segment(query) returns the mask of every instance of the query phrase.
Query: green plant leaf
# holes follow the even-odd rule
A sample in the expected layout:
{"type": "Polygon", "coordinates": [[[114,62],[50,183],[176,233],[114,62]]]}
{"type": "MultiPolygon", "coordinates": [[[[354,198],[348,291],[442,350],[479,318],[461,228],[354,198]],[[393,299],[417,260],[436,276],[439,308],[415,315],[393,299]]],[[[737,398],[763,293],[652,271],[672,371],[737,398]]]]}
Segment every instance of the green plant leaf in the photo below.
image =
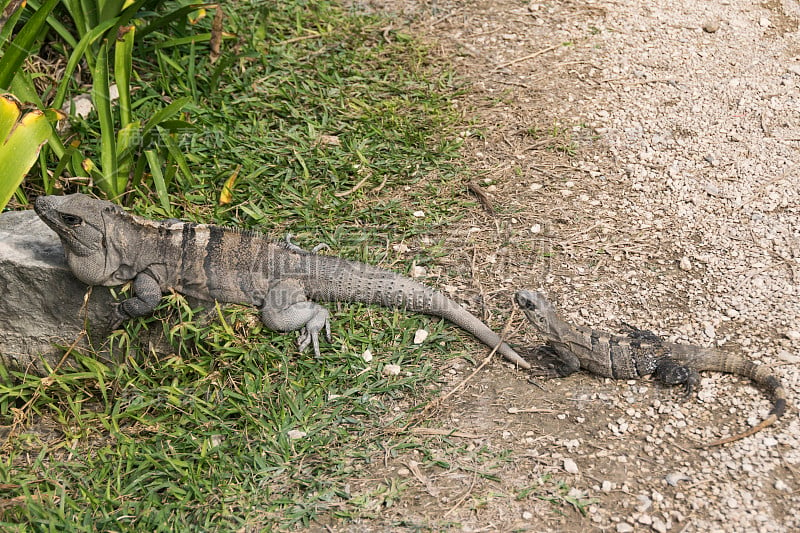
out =
{"type": "Polygon", "coordinates": [[[200,3],[183,6],[152,21],[139,32],[137,33],[136,40],[139,41],[152,32],[167,26],[174,21],[187,16],[190,13],[199,9],[209,8],[213,8],[217,6],[217,4],[211,3],[200,3]]]}
{"type": "MultiPolygon", "coordinates": [[[[6,42],[11,34],[12,31],[23,11],[25,6],[23,2],[18,1],[14,9],[13,13],[10,14],[0,30],[0,43],[6,42]]],[[[10,2],[2,2],[0,5],[4,14],[9,8],[10,2]]]]}
{"type": "Polygon", "coordinates": [[[115,54],[114,75],[119,94],[120,123],[123,128],[131,122],[131,112],[130,81],[132,70],[133,47],[135,32],[135,26],[120,27],[115,45],[115,54]]]}
{"type": "Polygon", "coordinates": [[[4,54],[0,60],[0,89],[8,89],[12,80],[27,57],[31,54],[31,50],[45,24],[48,16],[59,0],[47,0],[40,8],[34,12],[13,40],[5,48],[4,54]]]}
{"type": "Polygon", "coordinates": [[[22,115],[17,101],[9,96],[0,96],[0,133],[6,133],[0,139],[0,196],[0,210],[5,206],[36,160],[42,146],[51,134],[52,128],[46,113],[38,110],[31,111],[22,115]]]}
{"type": "MultiPolygon", "coordinates": [[[[105,22],[94,28],[84,35],[73,50],[68,60],[61,82],[58,87],[53,103],[53,107],[60,108],[63,104],[74,71],[81,60],[88,51],[88,47],[119,21],[116,18],[105,22]]],[[[93,57],[91,61],[86,60],[91,65],[94,61],[93,57]]]]}
{"type": "Polygon", "coordinates": [[[99,116],[101,144],[100,149],[101,173],[102,179],[96,184],[113,200],[125,190],[120,188],[117,173],[117,160],[115,130],[115,124],[112,111],[109,88],[108,42],[106,39],[100,47],[92,74],[93,79],[92,92],[92,101],[99,116]]]}
{"type": "Polygon", "coordinates": [[[161,162],[156,152],[152,150],[146,150],[145,153],[153,178],[154,184],[162,207],[166,213],[169,213],[171,209],[167,190],[167,186],[161,171],[161,162]]]}
{"type": "Polygon", "coordinates": [[[5,140],[18,120],[21,114],[19,103],[11,96],[5,95],[0,98],[0,140],[5,140]]]}

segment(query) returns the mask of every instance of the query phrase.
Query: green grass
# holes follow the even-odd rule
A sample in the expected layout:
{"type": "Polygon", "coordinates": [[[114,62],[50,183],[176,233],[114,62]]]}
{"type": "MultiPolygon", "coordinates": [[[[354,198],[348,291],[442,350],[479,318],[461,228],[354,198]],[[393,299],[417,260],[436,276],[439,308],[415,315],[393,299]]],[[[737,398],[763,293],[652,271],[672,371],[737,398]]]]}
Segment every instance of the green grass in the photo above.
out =
{"type": "MultiPolygon", "coordinates": [[[[112,354],[77,354],[82,369],[56,371],[46,378],[12,375],[0,369],[0,425],[14,426],[0,461],[0,530],[73,531],[247,530],[308,524],[320,517],[376,517],[404,491],[391,481],[352,494],[347,483],[380,455],[387,443],[424,450],[424,444],[384,432],[412,413],[391,410],[397,404],[420,405],[437,393],[437,362],[459,354],[461,332],[430,318],[358,305],[332,306],[334,343],[323,343],[322,358],[297,353],[294,334],[280,335],[263,328],[252,309],[233,306],[198,315],[181,296],[167,296],[153,317],[131,321],[113,337],[112,354]],[[171,348],[160,356],[135,343],[145,329],[164,332],[171,348]],[[411,341],[419,326],[432,333],[421,347],[411,341]],[[390,362],[403,368],[399,376],[387,376],[381,371],[390,362]],[[368,364],[361,356],[369,348],[375,356],[368,364]],[[306,435],[291,439],[292,430],[306,435]]],[[[290,230],[303,247],[325,241],[336,254],[377,264],[393,259],[389,242],[414,241],[416,235],[431,235],[435,240],[470,200],[460,188],[457,131],[464,126],[450,103],[459,88],[448,72],[429,62],[426,46],[396,31],[385,32],[386,20],[348,13],[329,2],[251,2],[228,8],[226,29],[239,37],[217,64],[210,64],[205,47],[187,45],[134,57],[140,101],[193,97],[186,120],[198,126],[177,139],[195,176],[190,182],[182,173],[165,175],[173,203],[164,207],[144,182],[126,201],[135,212],[156,218],[170,216],[252,228],[280,237],[290,230]],[[224,182],[241,166],[230,204],[218,203],[224,182]]],[[[436,243],[416,257],[421,265],[447,252],[436,243]]]]}

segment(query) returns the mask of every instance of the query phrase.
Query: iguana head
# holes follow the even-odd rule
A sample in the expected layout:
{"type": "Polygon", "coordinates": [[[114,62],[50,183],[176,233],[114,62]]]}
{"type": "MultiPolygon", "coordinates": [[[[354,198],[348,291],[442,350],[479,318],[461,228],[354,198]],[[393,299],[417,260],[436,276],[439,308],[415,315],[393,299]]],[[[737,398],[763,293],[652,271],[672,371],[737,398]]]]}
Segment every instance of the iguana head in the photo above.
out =
{"type": "Polygon", "coordinates": [[[107,237],[114,222],[119,226],[119,214],[124,213],[120,207],[110,202],[94,199],[81,193],[62,196],[41,196],[36,199],[34,206],[37,215],[52,229],[58,234],[63,244],[67,261],[76,277],[88,284],[107,284],[119,267],[119,256],[116,250],[109,249],[107,237]]]}
{"type": "Polygon", "coordinates": [[[515,300],[528,319],[539,332],[543,336],[552,341],[558,341],[569,338],[572,330],[569,324],[562,320],[557,313],[554,307],[547,299],[543,293],[524,290],[519,290],[515,296],[515,300]]]}

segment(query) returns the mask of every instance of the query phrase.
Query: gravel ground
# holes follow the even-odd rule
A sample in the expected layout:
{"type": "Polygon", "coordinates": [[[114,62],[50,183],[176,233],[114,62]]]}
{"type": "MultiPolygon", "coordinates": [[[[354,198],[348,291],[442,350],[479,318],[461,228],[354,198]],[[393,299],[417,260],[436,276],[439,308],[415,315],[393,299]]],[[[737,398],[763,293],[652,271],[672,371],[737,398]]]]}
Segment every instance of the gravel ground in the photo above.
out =
{"type": "MultiPolygon", "coordinates": [[[[472,246],[464,257],[479,253],[470,270],[493,304],[522,287],[544,289],[569,317],[586,325],[613,331],[621,319],[677,340],[739,352],[774,369],[787,389],[790,408],[776,426],[724,448],[697,450],[692,445],[730,434],[764,418],[771,405],[763,392],[732,376],[705,374],[699,396],[682,404],[675,393],[647,381],[614,382],[583,374],[544,384],[544,392],[508,378],[508,369],[499,364],[486,373],[442,415],[442,424],[487,435],[482,445],[513,450],[514,458],[493,489],[510,494],[546,473],[562,477],[578,497],[594,498],[587,515],[555,515],[539,502],[487,498],[483,505],[468,505],[457,495],[493,490],[447,472],[428,472],[418,494],[400,506],[403,514],[435,528],[445,516],[466,530],[523,528],[574,531],[799,531],[800,448],[797,416],[800,344],[800,12],[799,2],[771,0],[761,3],[738,0],[712,2],[636,0],[571,2],[455,2],[355,2],[359,8],[388,11],[400,25],[437,41],[439,55],[473,83],[474,93],[463,98],[464,113],[478,118],[484,135],[466,133],[466,155],[489,176],[485,184],[499,215],[476,214],[453,237],[472,246]]],[[[515,335],[537,340],[520,319],[515,335]]],[[[398,464],[383,475],[409,475],[398,464]]]]}

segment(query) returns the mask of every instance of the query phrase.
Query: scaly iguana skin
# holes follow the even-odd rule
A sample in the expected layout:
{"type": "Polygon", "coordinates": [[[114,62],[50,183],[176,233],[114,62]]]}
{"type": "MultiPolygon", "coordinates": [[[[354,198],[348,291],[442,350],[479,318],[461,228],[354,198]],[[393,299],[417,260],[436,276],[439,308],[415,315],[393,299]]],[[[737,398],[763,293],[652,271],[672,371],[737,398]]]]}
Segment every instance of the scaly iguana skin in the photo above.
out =
{"type": "Polygon", "coordinates": [[[696,346],[671,343],[664,341],[657,335],[649,331],[629,327],[631,331],[627,336],[609,334],[584,327],[570,325],[559,316],[554,307],[542,293],[523,290],[516,292],[515,300],[534,327],[545,339],[549,347],[561,363],[555,370],[558,375],[566,376],[582,368],[598,375],[619,379],[638,379],[651,373],[667,385],[684,384],[688,396],[700,381],[699,371],[708,370],[732,373],[747,377],[768,391],[773,399],[773,407],[767,418],[759,424],[742,433],[709,443],[705,446],[722,445],[751,435],[772,424],[784,413],[786,406],[786,394],[780,380],[773,375],[765,365],[757,365],[737,355],[722,353],[716,350],[696,346]]]}
{"type": "Polygon", "coordinates": [[[270,329],[284,332],[302,330],[298,341],[301,351],[311,345],[319,357],[319,333],[324,329],[327,340],[331,340],[328,310],[313,301],[373,303],[442,317],[470,333],[492,348],[499,345],[498,351],[508,360],[525,369],[531,366],[476,317],[438,291],[395,273],[362,263],[306,252],[289,242],[273,242],[259,233],[172,220],[152,221],[126,213],[117,205],[80,194],[62,196],[44,196],[36,199],[35,210],[42,220],[58,234],[63,244],[67,261],[75,277],[89,285],[116,286],[132,280],[135,296],[118,304],[114,310],[113,323],[116,328],[124,319],[151,314],[163,294],[172,290],[201,300],[253,305],[259,308],[262,321],[270,329]]]}

